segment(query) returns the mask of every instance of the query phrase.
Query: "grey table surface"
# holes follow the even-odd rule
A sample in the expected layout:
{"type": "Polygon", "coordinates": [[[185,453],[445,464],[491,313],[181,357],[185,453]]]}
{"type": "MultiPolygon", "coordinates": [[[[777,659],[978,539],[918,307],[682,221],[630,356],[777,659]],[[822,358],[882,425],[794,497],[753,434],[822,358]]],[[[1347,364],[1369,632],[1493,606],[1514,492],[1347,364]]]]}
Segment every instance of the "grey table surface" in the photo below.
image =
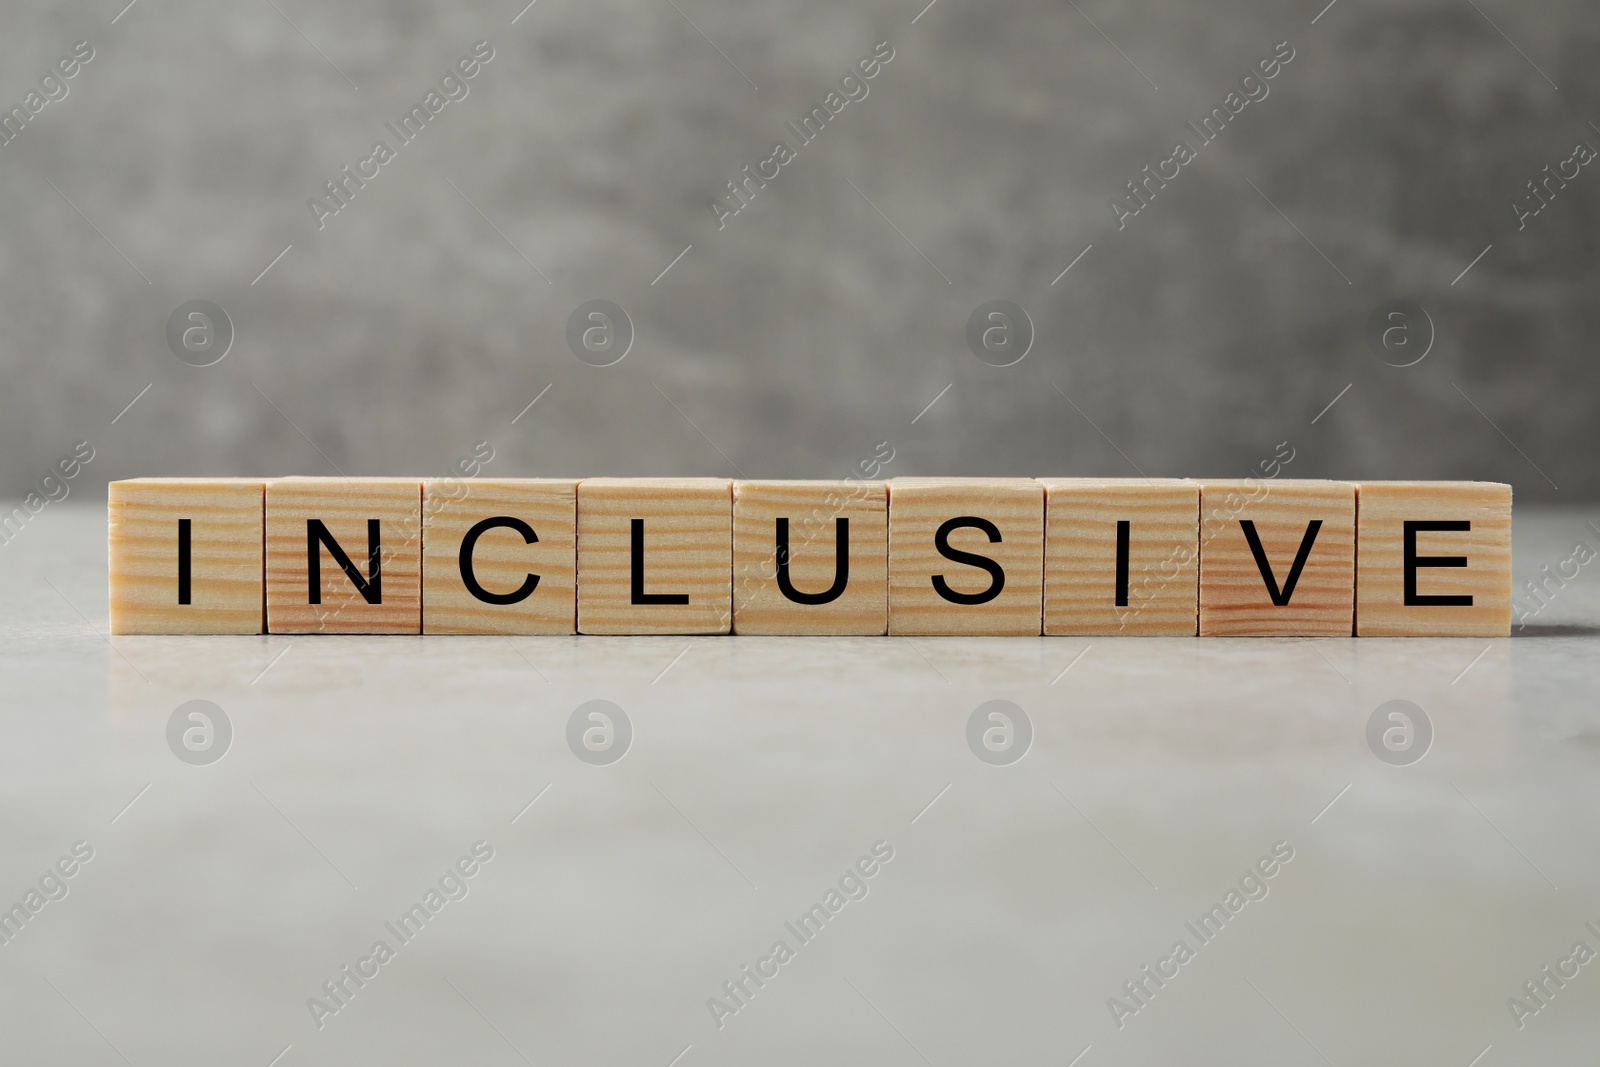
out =
{"type": "MultiPolygon", "coordinates": [[[[1600,952],[1600,709],[1600,587],[1585,566],[1506,640],[1348,640],[569,638],[107,638],[103,511],[52,504],[0,549],[0,907],[39,905],[0,946],[0,1062],[80,1064],[800,1064],[1593,1064],[1600,1040],[1600,964],[1578,963],[1575,944],[1600,952]],[[1397,698],[1417,704],[1434,732],[1426,757],[1402,766],[1379,760],[1366,737],[1375,708],[1397,698]],[[567,738],[575,708],[598,698],[623,708],[633,731],[623,758],[602,766],[580,760],[567,738]],[[1021,707],[1034,736],[1023,757],[1003,766],[979,760],[967,737],[974,709],[995,699],[1021,707]],[[169,721],[190,700],[213,702],[212,731],[169,743],[169,721]],[[1190,929],[1215,905],[1244,901],[1205,942],[1190,929]],[[788,927],[817,904],[837,910],[805,941],[788,927]],[[417,903],[429,919],[403,940],[390,928],[417,903]],[[1274,847],[1293,858],[1244,877],[1274,847]],[[846,875],[874,847],[893,858],[846,875]],[[475,848],[493,858],[446,877],[475,848]],[[1193,958],[1163,964],[1181,939],[1193,958]]],[[[1517,585],[1600,543],[1600,511],[1518,511],[1517,585]]]]}

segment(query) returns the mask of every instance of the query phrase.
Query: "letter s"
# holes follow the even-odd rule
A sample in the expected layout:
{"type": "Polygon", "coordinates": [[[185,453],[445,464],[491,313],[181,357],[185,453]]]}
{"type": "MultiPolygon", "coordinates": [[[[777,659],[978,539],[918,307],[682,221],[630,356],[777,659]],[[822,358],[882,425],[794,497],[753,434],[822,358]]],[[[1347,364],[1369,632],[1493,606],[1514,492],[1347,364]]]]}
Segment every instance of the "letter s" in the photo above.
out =
{"type": "Polygon", "coordinates": [[[943,522],[936,532],[934,540],[936,550],[947,559],[984,570],[991,576],[991,584],[986,590],[976,593],[960,593],[950,588],[942,575],[931,575],[931,584],[942,598],[952,603],[971,606],[987,603],[998,597],[1005,586],[1005,573],[1000,564],[986,557],[952,548],[949,544],[949,536],[955,529],[974,528],[984,533],[991,543],[1000,543],[1002,539],[999,529],[989,520],[975,516],[959,516],[943,522]]]}
{"type": "Polygon", "coordinates": [[[92,46],[86,39],[75,44],[72,55],[85,64],[94,58],[96,53],[92,46]]]}
{"type": "Polygon", "coordinates": [[[485,840],[480,840],[473,845],[471,851],[481,862],[486,863],[493,859],[495,854],[493,847],[485,840]]]}

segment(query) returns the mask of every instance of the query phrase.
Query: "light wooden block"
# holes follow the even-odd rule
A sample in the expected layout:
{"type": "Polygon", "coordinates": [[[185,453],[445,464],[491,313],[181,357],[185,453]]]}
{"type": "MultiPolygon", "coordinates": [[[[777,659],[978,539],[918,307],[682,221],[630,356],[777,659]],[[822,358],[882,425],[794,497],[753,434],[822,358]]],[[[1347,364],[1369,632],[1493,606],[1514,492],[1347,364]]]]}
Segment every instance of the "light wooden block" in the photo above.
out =
{"type": "Polygon", "coordinates": [[[419,634],[421,629],[421,479],[411,478],[286,478],[269,480],[266,485],[266,562],[268,630],[274,633],[419,634]],[[347,572],[319,531],[340,548],[356,575],[347,572]],[[319,575],[313,586],[309,549],[314,549],[319,575]],[[378,565],[375,573],[371,562],[375,546],[378,565]]]}
{"type": "Polygon", "coordinates": [[[1510,634],[1512,582],[1511,557],[1511,486],[1499,483],[1394,481],[1357,483],[1358,549],[1356,623],[1358,636],[1449,636],[1502,637],[1510,634]]]}
{"type": "Polygon", "coordinates": [[[734,631],[741,634],[790,635],[883,635],[888,625],[888,498],[884,482],[850,481],[735,481],[734,486],[734,631]],[[788,551],[780,551],[780,523],[788,551]],[[848,551],[838,551],[841,535],[848,551]]]}
{"type": "Polygon", "coordinates": [[[148,478],[109,483],[109,603],[112,634],[256,634],[264,632],[263,523],[263,481],[258,479],[148,478]]]}
{"type": "Polygon", "coordinates": [[[732,630],[732,484],[730,480],[705,478],[645,479],[599,478],[582,480],[578,488],[578,630],[586,634],[726,634],[732,630]]]}
{"type": "Polygon", "coordinates": [[[1353,636],[1354,582],[1355,486],[1350,482],[1279,479],[1256,479],[1240,481],[1201,481],[1201,551],[1199,589],[1200,636],[1353,636]],[[1253,529],[1264,559],[1259,562],[1246,533],[1253,529]],[[1297,574],[1293,568],[1309,538],[1309,549],[1297,574]],[[1274,603],[1273,589],[1284,603],[1274,603]],[[1312,523],[1318,524],[1313,538],[1310,533],[1312,523]]]}
{"type": "Polygon", "coordinates": [[[1040,479],[1046,494],[1046,543],[1044,577],[1044,634],[1053,635],[1193,636],[1197,633],[1199,550],[1199,483],[1177,479],[1040,479]]]}
{"type": "Polygon", "coordinates": [[[1044,532],[1044,489],[1037,481],[1017,478],[897,478],[889,482],[889,633],[896,635],[1002,635],[1035,636],[1041,635],[1044,532]],[[945,550],[939,548],[940,531],[944,530],[945,550]]]}
{"type": "Polygon", "coordinates": [[[423,480],[423,632],[430,634],[575,634],[577,479],[445,479],[423,480]]]}

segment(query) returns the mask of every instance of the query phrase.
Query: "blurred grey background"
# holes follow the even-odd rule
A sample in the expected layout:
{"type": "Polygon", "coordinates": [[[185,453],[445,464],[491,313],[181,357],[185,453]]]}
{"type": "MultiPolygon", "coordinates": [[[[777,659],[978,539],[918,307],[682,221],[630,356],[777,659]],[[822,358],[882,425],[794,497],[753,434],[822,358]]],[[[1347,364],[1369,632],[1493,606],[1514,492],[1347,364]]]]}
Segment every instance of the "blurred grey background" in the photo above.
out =
{"type": "Polygon", "coordinates": [[[0,497],[64,489],[49,473],[68,460],[70,501],[18,540],[0,515],[0,908],[12,904],[77,839],[100,857],[0,952],[0,1062],[83,1064],[794,1064],[1541,1064],[1592,1063],[1600,977],[1579,977],[1522,1029],[1506,1003],[1600,919],[1595,688],[1600,601],[1593,571],[1558,580],[1597,527],[1595,223],[1600,166],[1566,162],[1600,139],[1600,8],[1574,0],[861,2],[135,0],[52,6],[0,2],[0,497]],[[1517,520],[1517,581],[1544,591],[1519,640],[1277,641],[541,638],[508,640],[105,637],[104,480],[158,474],[440,474],[492,451],[485,474],[1126,474],[1496,478],[1549,503],[1517,520]],[[871,891],[724,1031],[704,1004],[877,839],[899,854],[871,891]],[[499,855],[461,902],[323,1030],[306,1002],[479,837],[499,855]],[[1122,1030],[1106,1004],[1280,838],[1301,856],[1224,939],[1122,1030]],[[592,698],[616,700],[637,727],[627,759],[597,768],[569,748],[571,715],[592,698]],[[971,715],[991,699],[1014,701],[1035,723],[1028,759],[1000,768],[969,748],[971,715]],[[1417,702],[1438,729],[1426,761],[1395,767],[1367,739],[1372,716],[1394,698],[1417,702]],[[1020,363],[969,349],[968,319],[994,299],[1024,308],[1035,337],[1020,363]],[[226,760],[198,767],[172,746],[173,715],[198,698],[232,716],[226,760]],[[623,308],[635,338],[619,363],[568,343],[568,320],[593,299],[623,308]],[[790,130],[882,41],[894,56],[808,145],[790,130]],[[168,321],[193,300],[218,305],[235,334],[223,359],[168,341],[168,321]],[[783,139],[798,155],[720,230],[710,202],[783,139]],[[481,41],[493,58],[403,146],[396,125],[481,41]],[[1111,202],[1183,139],[1198,155],[1120,229],[1111,202]],[[307,203],[384,139],[396,154],[320,228],[307,203]],[[1266,57],[1294,55],[1209,145],[1193,129],[1266,57]],[[1550,166],[1549,206],[1517,220],[1550,166]],[[40,84],[83,41],[94,58],[40,84]]]}
{"type": "MultiPolygon", "coordinates": [[[[72,488],[90,500],[106,479],[152,474],[441,474],[487,440],[491,475],[684,473],[827,478],[893,452],[880,473],[1241,475],[1290,448],[1289,476],[1486,478],[1512,482],[1523,499],[1586,500],[1600,493],[1594,401],[1597,168],[1583,166],[1521,230],[1514,202],[1585,143],[1600,147],[1600,10],[1577,0],[1127,2],[919,0],[746,4],[723,0],[368,2],[103,0],[83,5],[0,3],[0,107],[24,109],[0,152],[0,496],[23,495],[81,440],[96,453],[72,488]],[[993,298],[1024,307],[1036,334],[1022,362],[996,368],[968,351],[967,319],[993,298]],[[622,362],[596,368],[568,350],[567,319],[592,298],[624,308],[637,336],[622,362]],[[225,359],[196,368],[168,348],[168,317],[197,298],[223,307],[236,333],[225,359]],[[1399,298],[1426,309],[1433,341],[1414,366],[1365,338],[1374,309],[1399,298]],[[482,40],[494,58],[405,146],[389,130],[482,40]],[[788,131],[884,40],[894,57],[809,145],[788,131]],[[1210,145],[1191,129],[1283,41],[1294,56],[1210,145]],[[1120,230],[1110,201],[1182,140],[1199,155],[1120,230]],[[783,139],[798,156],[720,229],[710,202],[783,139]],[[307,203],[383,139],[397,154],[320,228],[307,203]],[[29,92],[82,40],[94,54],[34,115],[29,92]]],[[[1430,329],[1408,319],[1409,358],[1430,329]]]]}

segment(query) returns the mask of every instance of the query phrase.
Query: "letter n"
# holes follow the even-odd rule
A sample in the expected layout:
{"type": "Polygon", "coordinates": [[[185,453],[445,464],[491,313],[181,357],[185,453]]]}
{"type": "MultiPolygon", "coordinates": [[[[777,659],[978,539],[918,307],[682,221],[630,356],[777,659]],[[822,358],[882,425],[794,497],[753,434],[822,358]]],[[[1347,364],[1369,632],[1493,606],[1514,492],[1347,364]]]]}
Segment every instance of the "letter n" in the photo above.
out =
{"type": "Polygon", "coordinates": [[[381,605],[381,550],[380,519],[369,519],[367,524],[368,536],[368,574],[363,577],[344,550],[319,519],[307,519],[308,603],[321,604],[321,561],[319,545],[327,550],[368,604],[381,605]]]}

